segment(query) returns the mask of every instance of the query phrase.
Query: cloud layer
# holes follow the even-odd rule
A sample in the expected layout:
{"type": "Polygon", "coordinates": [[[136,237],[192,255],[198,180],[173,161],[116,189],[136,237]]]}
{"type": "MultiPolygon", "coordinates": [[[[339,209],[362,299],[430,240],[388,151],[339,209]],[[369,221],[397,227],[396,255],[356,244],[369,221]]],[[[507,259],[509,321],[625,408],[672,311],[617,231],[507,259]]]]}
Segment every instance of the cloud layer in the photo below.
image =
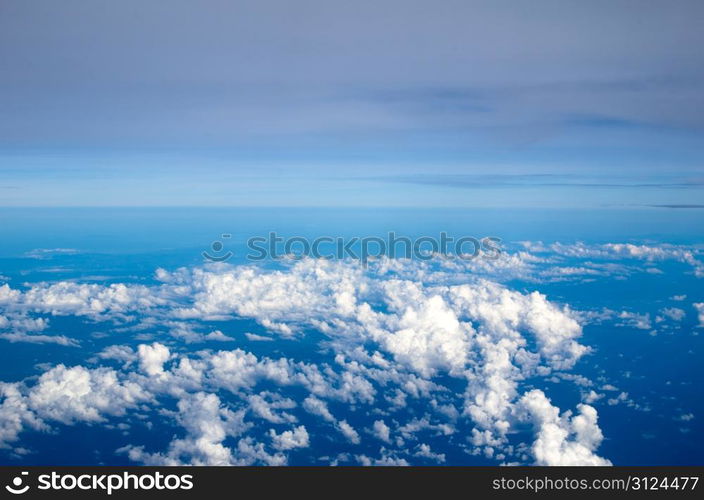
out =
{"type": "Polygon", "coordinates": [[[412,463],[418,460],[445,461],[421,436],[429,434],[470,455],[481,453],[502,463],[525,462],[551,465],[609,463],[595,453],[602,438],[594,408],[586,404],[578,405],[578,414],[562,413],[541,390],[524,388],[524,380],[568,371],[590,350],[580,343],[579,315],[536,292],[521,293],[484,278],[467,276],[442,284],[443,271],[425,274],[423,263],[380,261],[365,269],[356,263],[305,259],[280,269],[227,265],[156,272],[161,285],[90,285],[68,282],[33,286],[24,292],[0,286],[0,301],[6,314],[15,317],[38,314],[67,315],[122,325],[137,323],[137,332],[171,322],[182,326],[164,342],[109,346],[93,358],[98,367],[56,365],[34,380],[3,384],[0,411],[0,443],[11,447],[26,430],[46,430],[57,423],[106,425],[174,401],[174,409],[161,414],[181,431],[163,451],[132,442],[118,451],[131,460],[151,464],[284,464],[291,453],[309,450],[316,439],[332,439],[361,450],[328,458],[330,462],[412,463]],[[261,356],[243,349],[193,351],[187,342],[222,339],[199,333],[200,323],[228,321],[233,318],[254,320],[282,346],[316,341],[319,353],[261,356]],[[534,429],[534,441],[516,442],[515,431],[528,423],[534,429]],[[365,430],[354,415],[374,416],[365,430]],[[369,456],[369,442],[381,443],[377,457],[369,456]],[[312,416],[319,424],[300,424],[312,416]]]}

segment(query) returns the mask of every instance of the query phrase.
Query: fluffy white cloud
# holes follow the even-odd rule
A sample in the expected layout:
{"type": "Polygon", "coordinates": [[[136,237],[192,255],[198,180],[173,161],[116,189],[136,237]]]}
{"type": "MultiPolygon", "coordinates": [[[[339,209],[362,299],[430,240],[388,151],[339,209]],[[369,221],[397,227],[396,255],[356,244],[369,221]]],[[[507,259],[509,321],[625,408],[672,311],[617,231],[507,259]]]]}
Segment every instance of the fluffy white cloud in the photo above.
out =
{"type": "Polygon", "coordinates": [[[89,369],[79,366],[69,368],[62,365],[58,365],[40,376],[36,384],[31,388],[26,396],[27,405],[39,418],[69,424],[79,421],[95,422],[102,421],[106,415],[117,416],[124,415],[127,409],[136,406],[139,402],[148,400],[150,397],[140,385],[134,382],[119,380],[118,373],[111,369],[105,368],[89,369]]]}
{"type": "Polygon", "coordinates": [[[292,409],[297,406],[296,402],[289,398],[284,398],[275,393],[267,392],[263,392],[260,394],[255,394],[248,397],[249,409],[255,415],[269,422],[277,424],[292,423],[297,421],[296,417],[281,410],[292,409]]]}
{"type": "Polygon", "coordinates": [[[650,330],[652,326],[651,318],[649,313],[641,314],[627,311],[623,311],[618,314],[617,318],[622,321],[618,324],[621,326],[626,326],[638,329],[645,330],[650,330]]]}
{"type": "Polygon", "coordinates": [[[349,442],[353,444],[359,444],[361,441],[359,434],[346,420],[341,420],[338,425],[338,429],[349,442]]]}
{"type": "Polygon", "coordinates": [[[0,288],[0,305],[6,306],[14,304],[21,296],[21,293],[17,290],[12,289],[8,284],[3,284],[0,288]]]}
{"type": "Polygon", "coordinates": [[[138,359],[138,355],[128,346],[118,345],[113,345],[107,347],[97,354],[98,358],[102,359],[119,361],[123,363],[125,368],[132,364],[132,363],[138,359]]]}
{"type": "MultiPolygon", "coordinates": [[[[247,266],[218,266],[157,273],[161,284],[151,287],[119,285],[102,286],[65,283],[38,285],[23,293],[0,286],[0,299],[14,315],[32,312],[81,315],[101,319],[139,314],[142,329],[162,325],[168,327],[166,341],[130,347],[113,345],[94,356],[93,361],[114,360],[122,364],[122,369],[56,366],[28,387],[12,386],[16,394],[1,401],[0,422],[6,422],[6,441],[14,440],[23,427],[32,428],[55,421],[69,423],[97,421],[167,397],[179,399],[174,421],[184,429],[184,435],[174,439],[166,450],[151,453],[136,444],[122,449],[132,460],[152,464],[286,464],[285,451],[309,446],[310,436],[305,426],[266,434],[273,450],[254,435],[245,435],[254,423],[295,424],[302,411],[315,415],[338,430],[351,446],[361,443],[360,434],[345,420],[338,420],[329,409],[328,402],[367,409],[388,405],[386,411],[398,413],[410,399],[428,399],[428,415],[394,422],[394,441],[384,419],[373,422],[372,433],[391,447],[407,440],[418,443],[407,455],[442,461],[426,444],[417,442],[420,431],[447,437],[456,431],[457,420],[463,419],[474,429],[470,440],[488,456],[509,443],[517,413],[535,425],[539,436],[547,435],[555,425],[568,434],[558,446],[534,446],[536,462],[547,463],[558,451],[566,461],[593,463],[598,440],[585,438],[598,432],[594,410],[584,405],[578,417],[550,419],[521,393],[523,379],[569,369],[589,350],[577,341],[582,334],[577,315],[567,307],[556,305],[539,293],[519,293],[500,284],[468,275],[445,282],[442,271],[431,271],[426,262],[396,264],[383,259],[365,268],[354,263],[302,260],[281,271],[247,266]],[[216,329],[211,340],[196,331],[197,321],[231,318],[251,318],[272,333],[296,342],[315,330],[326,362],[264,357],[239,349],[182,353],[184,342],[225,339],[216,329]],[[304,396],[299,400],[283,392],[287,387],[304,396]],[[449,376],[455,388],[443,386],[449,376]]],[[[408,463],[396,452],[386,451],[378,459],[358,458],[371,463],[408,463]]]]}
{"type": "Polygon", "coordinates": [[[121,416],[141,402],[149,401],[152,397],[140,384],[130,381],[120,380],[119,373],[109,368],[87,369],[80,366],[68,368],[63,365],[59,365],[43,373],[32,387],[25,391],[20,384],[0,384],[3,400],[0,406],[0,448],[17,439],[23,425],[35,429],[48,429],[47,422],[54,421],[69,425],[78,422],[102,422],[109,416],[121,416]]]}
{"type": "Polygon", "coordinates": [[[373,423],[372,430],[372,434],[378,439],[387,443],[391,443],[390,434],[390,429],[383,420],[378,420],[373,423]]]}
{"type": "MultiPolygon", "coordinates": [[[[49,328],[49,319],[40,317],[32,317],[24,312],[10,311],[5,314],[0,314],[0,339],[13,343],[20,342],[24,343],[45,344],[52,344],[75,347],[80,346],[79,342],[64,335],[58,335],[36,334],[49,328]]],[[[6,288],[6,295],[10,298],[10,306],[21,294],[10,294],[6,288]]]]}
{"type": "Polygon", "coordinates": [[[256,342],[271,342],[275,340],[273,337],[269,337],[256,334],[248,332],[247,333],[246,331],[245,336],[249,341],[256,342]]]}
{"type": "Polygon", "coordinates": [[[229,336],[225,335],[221,330],[215,330],[204,336],[205,340],[213,341],[228,342],[232,342],[236,340],[229,336]]]}
{"type": "Polygon", "coordinates": [[[96,284],[82,284],[71,281],[57,282],[59,283],[34,285],[24,292],[10,289],[8,285],[0,286],[0,304],[12,311],[30,311],[50,313],[56,315],[75,315],[99,318],[107,314],[117,315],[131,311],[143,311],[165,304],[166,300],[149,288],[141,285],[114,284],[107,286],[96,284]]]}
{"type": "Polygon", "coordinates": [[[699,327],[704,327],[704,303],[694,303],[693,305],[696,311],[697,311],[698,317],[699,327]]]}
{"type": "Polygon", "coordinates": [[[303,408],[311,414],[316,415],[320,417],[324,420],[331,423],[335,423],[336,419],[329,410],[327,404],[323,401],[313,396],[308,396],[303,402],[303,408]]]}
{"type": "Polygon", "coordinates": [[[678,322],[682,321],[685,317],[686,313],[683,309],[674,307],[664,308],[659,311],[662,316],[660,316],[655,320],[660,319],[661,322],[663,318],[668,318],[673,321],[678,322]]]}
{"type": "Polygon", "coordinates": [[[9,329],[22,332],[39,332],[47,329],[49,325],[48,319],[44,318],[34,318],[30,317],[25,314],[15,314],[8,317],[0,314],[0,329],[9,329]]]}
{"type": "Polygon", "coordinates": [[[21,394],[17,384],[9,384],[0,382],[0,396],[3,400],[0,404],[0,449],[6,448],[10,447],[9,443],[17,441],[21,432],[27,428],[35,430],[45,430],[46,426],[29,407],[27,399],[21,394]]]}
{"type": "Polygon", "coordinates": [[[301,425],[292,430],[288,430],[278,434],[272,429],[268,432],[272,440],[273,447],[278,450],[290,450],[296,448],[304,448],[309,446],[309,435],[305,427],[301,425]]]}
{"type": "Polygon", "coordinates": [[[421,443],[418,448],[414,456],[429,459],[438,463],[444,463],[446,460],[446,455],[442,453],[434,453],[431,449],[429,445],[421,443]]]}
{"type": "Polygon", "coordinates": [[[63,335],[53,335],[35,334],[47,329],[49,325],[48,319],[44,318],[33,318],[23,313],[6,316],[0,313],[0,338],[13,343],[18,342],[40,344],[53,344],[76,347],[79,346],[79,342],[63,335]],[[4,333],[3,330],[9,330],[4,333]]]}
{"type": "Polygon", "coordinates": [[[359,463],[364,466],[409,466],[410,464],[407,460],[392,454],[387,449],[382,449],[382,455],[378,458],[372,458],[365,455],[357,455],[356,457],[359,463]]]}
{"type": "Polygon", "coordinates": [[[159,343],[155,343],[152,345],[139,345],[138,350],[138,355],[140,368],[148,375],[153,376],[157,376],[163,374],[164,371],[163,366],[170,356],[170,350],[164,345],[159,343]]]}
{"type": "Polygon", "coordinates": [[[171,442],[167,451],[163,453],[147,453],[143,447],[129,446],[123,448],[119,451],[127,454],[131,460],[148,465],[162,465],[171,466],[188,464],[197,465],[248,465],[254,462],[248,459],[255,450],[250,443],[245,443],[245,456],[239,456],[222,443],[227,438],[241,435],[248,427],[243,420],[244,412],[234,412],[222,406],[220,399],[214,394],[198,392],[187,395],[178,402],[178,421],[186,431],[186,437],[175,439],[171,442]]]}
{"type": "Polygon", "coordinates": [[[597,411],[592,407],[585,404],[578,405],[579,414],[573,416],[568,412],[561,416],[557,407],[553,406],[543,392],[539,390],[532,390],[524,395],[519,401],[516,410],[519,419],[527,419],[534,425],[536,437],[532,447],[536,465],[554,466],[559,465],[611,465],[610,461],[598,456],[594,452],[604,438],[597,424],[597,411]]]}

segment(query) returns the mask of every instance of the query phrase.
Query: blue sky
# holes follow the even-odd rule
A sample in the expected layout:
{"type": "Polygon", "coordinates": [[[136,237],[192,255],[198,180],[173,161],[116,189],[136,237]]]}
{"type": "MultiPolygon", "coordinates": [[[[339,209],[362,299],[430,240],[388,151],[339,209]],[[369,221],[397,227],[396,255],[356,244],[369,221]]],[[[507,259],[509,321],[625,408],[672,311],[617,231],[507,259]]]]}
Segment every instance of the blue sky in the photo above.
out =
{"type": "Polygon", "coordinates": [[[45,1],[3,2],[0,8],[0,206],[160,205],[247,206],[493,206],[584,207],[701,204],[704,179],[704,64],[701,2],[536,2],[396,1],[374,2],[272,1],[126,2],[45,1]]]}

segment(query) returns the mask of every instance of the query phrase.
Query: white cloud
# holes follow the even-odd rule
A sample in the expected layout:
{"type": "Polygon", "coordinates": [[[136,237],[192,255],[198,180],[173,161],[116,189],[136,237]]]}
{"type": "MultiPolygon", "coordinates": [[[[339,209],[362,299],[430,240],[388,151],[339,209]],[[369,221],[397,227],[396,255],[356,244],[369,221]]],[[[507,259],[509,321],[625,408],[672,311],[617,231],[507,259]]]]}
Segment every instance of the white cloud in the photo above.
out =
{"type": "Polygon", "coordinates": [[[6,340],[13,343],[18,342],[40,344],[55,344],[65,346],[77,347],[81,344],[75,340],[62,335],[42,335],[30,334],[18,332],[13,333],[0,333],[0,339],[6,340]]]}
{"type": "Polygon", "coordinates": [[[406,466],[410,465],[408,461],[390,453],[386,449],[382,449],[382,456],[378,458],[371,458],[365,455],[357,455],[356,457],[359,463],[364,466],[406,466]]]}
{"type": "Polygon", "coordinates": [[[139,366],[148,375],[153,376],[157,376],[164,373],[163,365],[170,357],[170,350],[164,345],[159,343],[155,343],[151,345],[140,344],[138,348],[139,366]]]}
{"type": "Polygon", "coordinates": [[[699,327],[704,327],[704,303],[694,303],[693,306],[697,312],[698,316],[699,327]]]}
{"type": "Polygon", "coordinates": [[[640,245],[628,243],[587,244],[580,242],[572,244],[555,243],[546,245],[541,242],[520,242],[526,250],[536,253],[546,253],[581,259],[593,258],[606,259],[634,259],[648,262],[665,261],[669,260],[689,264],[697,277],[704,277],[704,263],[699,258],[701,251],[695,248],[667,244],[657,245],[640,245]]]}
{"type": "MultiPolygon", "coordinates": [[[[122,370],[56,366],[13,399],[26,405],[28,415],[19,418],[19,405],[7,403],[0,412],[9,429],[32,428],[30,416],[42,423],[56,421],[69,424],[119,416],[140,404],[148,405],[166,396],[179,399],[176,420],[186,434],[173,440],[167,449],[153,454],[134,444],[121,450],[133,460],[151,464],[217,464],[286,463],[285,451],[310,445],[310,437],[304,425],[279,433],[272,429],[268,434],[274,453],[246,432],[253,423],[245,423],[245,417],[280,425],[296,423],[303,410],[333,425],[351,445],[362,443],[360,435],[346,420],[337,420],[328,407],[328,402],[397,413],[394,418],[395,442],[417,442],[405,458],[387,451],[369,463],[405,463],[414,456],[442,461],[428,446],[418,442],[420,431],[446,437],[456,432],[456,421],[462,418],[475,428],[471,440],[488,455],[508,444],[518,411],[541,431],[548,426],[544,413],[528,411],[521,383],[525,378],[547,376],[557,370],[569,370],[589,349],[577,342],[582,332],[577,315],[567,307],[555,304],[539,293],[521,293],[484,279],[465,276],[461,282],[444,283],[441,274],[430,272],[428,263],[405,262],[401,267],[383,260],[364,268],[354,263],[302,260],[281,271],[246,266],[221,266],[156,273],[161,284],[151,287],[119,285],[102,286],[61,283],[34,286],[24,293],[0,286],[0,302],[17,315],[31,311],[88,316],[93,319],[140,317],[140,331],[162,325],[170,329],[169,347],[161,343],[141,344],[135,349],[115,345],[97,354],[92,361],[113,360],[121,362],[122,370]],[[204,338],[198,322],[233,317],[257,320],[270,333],[296,341],[313,330],[324,337],[325,362],[263,357],[241,349],[180,353],[184,343],[204,338]],[[402,422],[399,412],[410,398],[428,400],[428,414],[402,422]],[[305,392],[300,408],[285,392],[285,387],[305,392]],[[462,390],[451,390],[441,385],[449,376],[462,390]],[[226,446],[226,439],[237,437],[237,445],[226,446]],[[136,363],[140,371],[129,371],[136,363]]],[[[570,435],[558,447],[562,454],[590,461],[598,439],[587,446],[580,425],[597,434],[595,412],[585,405],[580,415],[556,424],[570,435]]],[[[383,420],[377,419],[371,432],[390,446],[392,432],[383,420]]],[[[223,340],[224,334],[211,328],[213,340],[223,340]]],[[[546,447],[534,447],[545,461],[546,447]]],[[[250,333],[248,340],[261,340],[250,333]]],[[[20,430],[6,432],[16,437],[20,430]]]]}
{"type": "Polygon", "coordinates": [[[253,447],[250,441],[243,444],[244,456],[239,456],[222,443],[226,438],[241,435],[248,427],[243,420],[243,412],[235,412],[223,407],[217,395],[198,392],[187,396],[178,401],[178,420],[187,433],[186,437],[173,440],[165,453],[146,453],[143,447],[127,446],[118,451],[126,453],[131,460],[148,465],[160,465],[171,466],[188,464],[217,466],[228,465],[249,465],[255,462],[250,456],[261,450],[253,447]]]}
{"type": "Polygon", "coordinates": [[[236,340],[229,336],[225,335],[221,330],[215,330],[204,336],[204,339],[211,341],[232,342],[236,340]]]}
{"type": "Polygon", "coordinates": [[[290,450],[296,448],[304,448],[309,446],[309,436],[305,427],[301,425],[292,430],[288,430],[278,434],[272,429],[268,432],[272,440],[273,447],[278,450],[290,450]]]}
{"type": "Polygon", "coordinates": [[[583,401],[587,404],[591,404],[603,398],[605,396],[602,394],[600,394],[593,390],[590,390],[588,393],[583,396],[583,401]]]}
{"type": "Polygon", "coordinates": [[[56,315],[77,315],[98,318],[106,314],[118,314],[130,311],[143,311],[164,304],[165,300],[160,297],[147,287],[140,285],[113,284],[108,286],[104,286],[96,284],[81,284],[70,281],[57,282],[59,283],[34,285],[25,292],[10,289],[7,284],[0,287],[0,305],[4,305],[10,310],[44,312],[56,315]]]}
{"type": "Polygon", "coordinates": [[[308,412],[312,414],[320,417],[324,420],[331,423],[335,423],[336,419],[329,410],[327,404],[323,401],[313,396],[308,396],[303,402],[303,408],[308,412]]]}
{"type": "MultiPolygon", "coordinates": [[[[377,336],[386,350],[394,355],[396,360],[411,367],[425,378],[431,376],[440,370],[456,373],[461,371],[466,365],[470,339],[473,334],[472,326],[460,322],[455,312],[451,310],[441,296],[436,295],[429,298],[417,297],[417,308],[410,302],[393,326],[393,330],[383,335],[377,336]]],[[[396,289],[390,293],[404,294],[407,292],[396,289]]],[[[398,301],[398,296],[392,299],[398,301]]]]}
{"type": "Polygon", "coordinates": [[[39,332],[47,329],[49,325],[49,320],[46,318],[34,318],[30,317],[25,314],[14,314],[9,316],[0,315],[0,329],[9,329],[21,332],[39,332]]]}
{"type": "Polygon", "coordinates": [[[57,421],[68,425],[77,421],[96,422],[102,421],[105,415],[117,416],[124,415],[128,408],[136,406],[139,402],[148,400],[149,396],[139,384],[128,381],[120,381],[116,371],[106,368],[99,368],[91,370],[78,366],[68,368],[63,365],[59,365],[42,374],[35,385],[30,389],[26,397],[28,407],[42,419],[57,421]]]}
{"type": "Polygon", "coordinates": [[[138,356],[129,346],[119,345],[113,345],[105,348],[96,355],[99,359],[116,360],[122,362],[125,368],[138,360],[138,356]]]}
{"type": "Polygon", "coordinates": [[[660,310],[660,314],[664,317],[671,319],[672,321],[679,322],[683,320],[686,316],[686,312],[682,309],[674,307],[669,308],[664,308],[660,310]]]}
{"type": "Polygon", "coordinates": [[[3,284],[0,288],[0,305],[6,306],[14,304],[22,294],[18,291],[13,289],[7,284],[3,284]]]}
{"type": "Polygon", "coordinates": [[[595,455],[594,451],[602,441],[603,436],[597,424],[597,414],[593,407],[583,404],[578,405],[579,414],[572,416],[568,413],[560,417],[558,408],[552,405],[542,391],[534,390],[525,394],[520,400],[517,409],[519,419],[525,418],[527,414],[535,429],[536,437],[532,447],[536,465],[554,466],[559,465],[611,465],[610,461],[595,455]]]}
{"type": "Polygon", "coordinates": [[[245,336],[249,341],[258,342],[270,342],[275,340],[274,338],[246,332],[245,336]]]}
{"type": "Polygon", "coordinates": [[[414,455],[415,456],[429,459],[438,463],[444,463],[446,460],[446,455],[442,453],[433,453],[429,445],[423,443],[419,445],[418,450],[414,455]]]}
{"type": "Polygon", "coordinates": [[[389,443],[391,442],[390,435],[390,429],[383,420],[378,420],[373,423],[372,430],[372,434],[378,439],[384,442],[389,443]]]}
{"type": "Polygon", "coordinates": [[[338,429],[349,442],[353,444],[359,444],[361,441],[360,437],[357,431],[345,420],[341,420],[338,424],[338,429]]]}
{"type": "Polygon", "coordinates": [[[21,393],[17,384],[11,384],[0,382],[0,396],[3,400],[0,404],[0,449],[6,448],[10,448],[9,443],[13,443],[19,439],[19,435],[26,427],[35,430],[45,430],[47,427],[37,415],[29,408],[27,399],[21,393]]]}
{"type": "Polygon", "coordinates": [[[297,421],[296,417],[281,410],[292,409],[298,405],[291,399],[282,397],[277,394],[269,392],[264,392],[248,396],[249,409],[252,413],[269,422],[277,424],[292,423],[297,421]]]}
{"type": "Polygon", "coordinates": [[[627,326],[633,328],[644,330],[648,330],[652,329],[652,325],[651,318],[649,313],[641,314],[627,311],[623,311],[616,316],[622,321],[618,324],[621,326],[627,326]]]}
{"type": "Polygon", "coordinates": [[[68,248],[56,248],[50,249],[38,248],[25,253],[24,256],[30,258],[37,259],[41,260],[50,258],[57,255],[74,255],[80,252],[76,249],[68,248]]]}

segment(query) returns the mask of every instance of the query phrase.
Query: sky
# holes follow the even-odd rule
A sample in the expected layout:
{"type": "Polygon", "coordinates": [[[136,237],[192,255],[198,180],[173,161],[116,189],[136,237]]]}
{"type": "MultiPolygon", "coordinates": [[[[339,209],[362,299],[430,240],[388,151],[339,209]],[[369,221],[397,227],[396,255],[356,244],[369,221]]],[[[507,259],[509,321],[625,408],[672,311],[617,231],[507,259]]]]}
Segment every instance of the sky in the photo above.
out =
{"type": "Polygon", "coordinates": [[[688,464],[704,462],[704,402],[696,388],[703,386],[704,275],[704,1],[244,0],[0,0],[0,464],[304,465],[509,464],[565,465],[688,464]],[[354,253],[365,236],[388,241],[454,238],[498,238],[502,249],[498,255],[425,255],[421,258],[259,258],[246,243],[311,240],[324,235],[354,253]]]}
{"type": "Polygon", "coordinates": [[[318,1],[79,1],[1,0],[0,5],[0,206],[248,206],[659,207],[663,210],[701,205],[704,182],[704,65],[704,4],[697,1],[454,1],[397,0],[344,2],[318,1]]]}

